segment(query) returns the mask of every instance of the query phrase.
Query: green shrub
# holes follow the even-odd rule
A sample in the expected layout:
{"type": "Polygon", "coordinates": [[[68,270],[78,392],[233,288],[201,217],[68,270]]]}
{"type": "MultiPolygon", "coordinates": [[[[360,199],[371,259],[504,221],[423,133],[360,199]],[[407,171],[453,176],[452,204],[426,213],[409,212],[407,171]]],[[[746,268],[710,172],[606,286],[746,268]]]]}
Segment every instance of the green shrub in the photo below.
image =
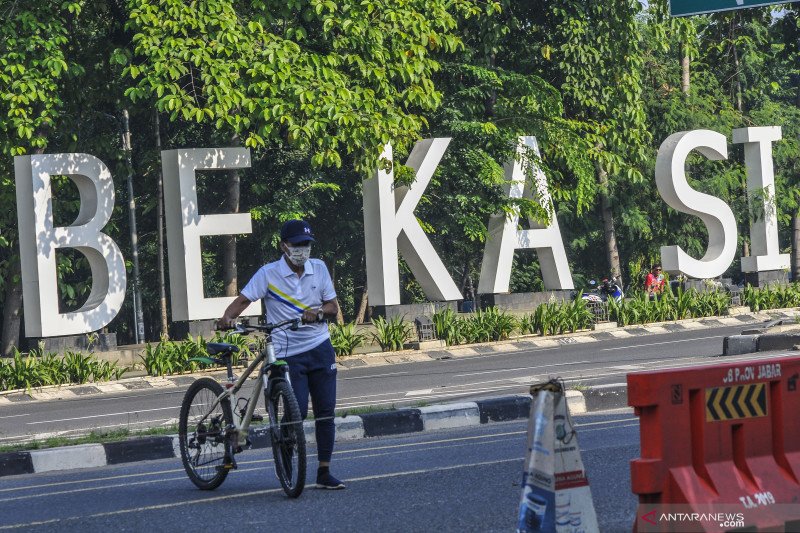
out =
{"type": "Polygon", "coordinates": [[[97,359],[94,355],[68,351],[61,357],[52,352],[45,353],[40,349],[33,349],[25,356],[15,348],[13,359],[9,361],[0,361],[0,390],[27,389],[44,386],[106,381],[122,377],[128,368],[119,367],[116,362],[110,362],[97,359]]]}
{"type": "Polygon", "coordinates": [[[594,321],[593,315],[583,299],[577,299],[570,302],[552,302],[540,304],[531,315],[526,315],[520,322],[520,330],[525,333],[544,335],[550,335],[561,334],[591,327],[594,321]]]}
{"type": "Polygon", "coordinates": [[[63,361],[71,383],[83,384],[89,381],[92,376],[95,365],[93,365],[92,357],[78,352],[67,351],[64,356],[63,361]]]}
{"type": "MultiPolygon", "coordinates": [[[[155,345],[147,343],[143,354],[141,358],[146,372],[150,375],[155,376],[169,375],[189,371],[195,371],[204,366],[201,362],[192,359],[208,356],[205,339],[200,336],[196,338],[190,336],[182,341],[174,341],[163,338],[159,344],[155,345]]],[[[253,358],[260,349],[260,344],[242,335],[230,332],[216,332],[214,337],[209,342],[234,344],[240,350],[232,355],[232,365],[238,365],[240,360],[253,358]]]]}
{"type": "Polygon", "coordinates": [[[755,312],[770,309],[793,307],[800,307],[800,286],[796,283],[792,283],[787,285],[772,285],[762,288],[757,288],[747,285],[742,292],[742,298],[743,304],[748,306],[755,312]]]}
{"type": "Polygon", "coordinates": [[[346,324],[339,324],[333,323],[329,324],[330,338],[336,354],[336,356],[351,355],[354,353],[355,349],[363,345],[366,336],[356,330],[356,324],[353,322],[346,324]]]}
{"type": "Polygon", "coordinates": [[[610,317],[621,326],[686,319],[695,317],[720,316],[726,313],[730,306],[730,294],[725,291],[718,290],[699,293],[694,289],[686,291],[678,289],[675,294],[666,291],[661,298],[652,300],[643,292],[637,298],[627,299],[619,303],[611,301],[609,303],[610,317]]]}
{"type": "Polygon", "coordinates": [[[499,310],[495,306],[485,310],[476,312],[473,316],[466,320],[473,323],[478,342],[484,342],[504,340],[508,339],[518,326],[518,321],[514,316],[499,310]]]}
{"type": "Polygon", "coordinates": [[[444,341],[449,346],[461,344],[463,340],[460,321],[464,320],[459,318],[457,313],[453,309],[449,307],[439,311],[434,312],[431,318],[434,326],[435,333],[437,338],[444,341]]]}
{"type": "Polygon", "coordinates": [[[383,317],[378,317],[372,321],[377,331],[373,335],[374,340],[381,346],[382,351],[395,351],[402,350],[405,342],[410,339],[413,329],[413,325],[404,321],[402,317],[391,317],[388,321],[383,317]]]}

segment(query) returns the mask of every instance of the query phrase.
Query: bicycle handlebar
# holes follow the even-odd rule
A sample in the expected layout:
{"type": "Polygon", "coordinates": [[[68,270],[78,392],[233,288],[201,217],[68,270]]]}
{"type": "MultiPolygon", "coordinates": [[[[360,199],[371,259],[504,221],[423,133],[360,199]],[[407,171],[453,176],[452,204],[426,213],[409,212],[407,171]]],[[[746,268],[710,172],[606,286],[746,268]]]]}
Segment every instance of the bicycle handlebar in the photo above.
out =
{"type": "Polygon", "coordinates": [[[270,333],[274,330],[289,326],[292,331],[297,330],[301,322],[301,318],[295,318],[280,322],[276,324],[255,325],[239,323],[235,324],[231,331],[234,333],[243,334],[259,331],[270,333]]]}

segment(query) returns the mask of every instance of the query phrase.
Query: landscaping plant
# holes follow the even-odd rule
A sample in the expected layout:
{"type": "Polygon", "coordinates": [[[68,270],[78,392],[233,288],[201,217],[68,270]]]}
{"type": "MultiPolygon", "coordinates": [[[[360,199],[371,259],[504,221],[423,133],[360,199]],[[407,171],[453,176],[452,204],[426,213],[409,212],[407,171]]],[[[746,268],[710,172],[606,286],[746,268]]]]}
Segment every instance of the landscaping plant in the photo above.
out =
{"type": "Polygon", "coordinates": [[[402,350],[404,343],[411,338],[413,328],[413,324],[404,321],[402,317],[395,316],[388,319],[379,316],[372,321],[377,331],[373,335],[374,340],[378,343],[383,351],[395,351],[402,350]]]}
{"type": "Polygon", "coordinates": [[[337,357],[344,355],[352,355],[357,348],[363,345],[366,336],[356,330],[356,324],[353,322],[344,324],[329,323],[330,339],[337,357]]]}

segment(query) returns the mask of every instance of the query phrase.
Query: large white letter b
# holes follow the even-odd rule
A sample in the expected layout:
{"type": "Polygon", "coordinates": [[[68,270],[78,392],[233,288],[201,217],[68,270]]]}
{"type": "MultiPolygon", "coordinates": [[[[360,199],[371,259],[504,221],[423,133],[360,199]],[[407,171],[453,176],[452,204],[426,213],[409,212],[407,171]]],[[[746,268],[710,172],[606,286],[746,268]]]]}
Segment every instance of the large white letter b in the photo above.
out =
{"type": "Polygon", "coordinates": [[[72,153],[14,157],[26,335],[30,337],[45,337],[89,333],[98,330],[108,324],[119,312],[125,297],[126,275],[124,260],[116,242],[100,231],[110,219],[114,204],[114,185],[108,168],[93,155],[72,153]],[[56,252],[60,248],[74,248],[87,257],[91,268],[92,287],[88,298],[81,308],[74,312],[60,313],[58,307],[56,252]],[[80,195],[80,211],[73,225],[64,227],[53,227],[52,191],[50,178],[54,175],[68,176],[77,185],[80,195]]]}

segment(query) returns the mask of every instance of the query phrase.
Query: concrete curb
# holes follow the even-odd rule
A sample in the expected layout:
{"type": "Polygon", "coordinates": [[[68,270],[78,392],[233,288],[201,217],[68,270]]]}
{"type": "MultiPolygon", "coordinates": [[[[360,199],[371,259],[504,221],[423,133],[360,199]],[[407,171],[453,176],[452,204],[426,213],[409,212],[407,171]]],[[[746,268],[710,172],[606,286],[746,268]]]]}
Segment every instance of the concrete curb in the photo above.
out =
{"type": "MultiPolygon", "coordinates": [[[[800,344],[800,334],[796,331],[770,333],[766,332],[745,334],[728,336],[723,339],[723,356],[743,355],[751,353],[781,350],[791,350],[800,344]]],[[[797,320],[798,314],[795,312],[791,314],[784,314],[779,318],[786,319],[797,320]]]]}
{"type": "MultiPolygon", "coordinates": [[[[529,419],[531,397],[525,394],[480,400],[378,412],[336,418],[337,441],[412,434],[516,420],[529,419]]],[[[112,465],[180,457],[178,436],[152,436],[100,444],[89,444],[28,451],[0,453],[0,477],[112,465]]],[[[572,415],[615,408],[627,407],[626,387],[622,385],[602,387],[602,392],[595,394],[594,390],[581,391],[567,390],[568,405],[572,415]]],[[[267,426],[250,429],[249,437],[254,449],[270,447],[267,426]]],[[[308,443],[315,443],[313,420],[303,423],[308,443]]]]}
{"type": "MultiPolygon", "coordinates": [[[[602,328],[592,331],[584,331],[568,334],[543,337],[535,335],[526,335],[500,342],[455,346],[424,351],[409,350],[394,352],[380,352],[350,356],[340,359],[338,366],[343,371],[356,368],[478,356],[485,354],[511,353],[533,349],[550,348],[581,343],[599,342],[613,339],[711,328],[725,326],[750,324],[776,318],[783,319],[793,319],[800,314],[797,309],[791,308],[719,317],[711,317],[619,327],[602,328]]],[[[51,386],[28,390],[0,391],[0,406],[24,402],[73,399],[98,394],[187,386],[200,377],[211,375],[223,376],[224,372],[215,370],[196,373],[159,377],[141,377],[127,378],[114,382],[66,386],[51,386]]]]}

